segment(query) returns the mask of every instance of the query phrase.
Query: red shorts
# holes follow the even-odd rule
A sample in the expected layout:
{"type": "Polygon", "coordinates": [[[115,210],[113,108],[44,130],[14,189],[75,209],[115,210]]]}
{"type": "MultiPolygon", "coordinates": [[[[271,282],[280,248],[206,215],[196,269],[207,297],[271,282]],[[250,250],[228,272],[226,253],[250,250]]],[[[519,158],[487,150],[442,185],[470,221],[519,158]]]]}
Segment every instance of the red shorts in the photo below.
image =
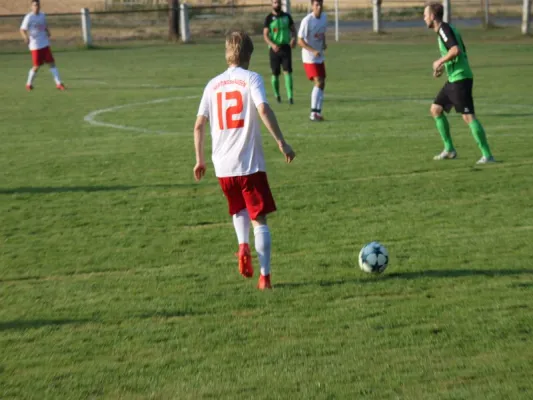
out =
{"type": "Polygon", "coordinates": [[[316,64],[310,63],[304,63],[304,68],[307,76],[309,80],[313,80],[316,77],[322,78],[326,78],[326,74],[325,63],[316,64]]]}
{"type": "Polygon", "coordinates": [[[32,50],[31,53],[32,55],[33,65],[37,67],[42,65],[45,63],[50,64],[54,64],[55,62],[50,47],[46,47],[38,50],[32,50]]]}
{"type": "Polygon", "coordinates": [[[252,220],[255,220],[259,215],[271,213],[277,209],[268,183],[266,172],[258,172],[253,174],[245,176],[227,177],[218,178],[221,187],[228,201],[229,210],[229,214],[233,215],[246,208],[252,220]]]}

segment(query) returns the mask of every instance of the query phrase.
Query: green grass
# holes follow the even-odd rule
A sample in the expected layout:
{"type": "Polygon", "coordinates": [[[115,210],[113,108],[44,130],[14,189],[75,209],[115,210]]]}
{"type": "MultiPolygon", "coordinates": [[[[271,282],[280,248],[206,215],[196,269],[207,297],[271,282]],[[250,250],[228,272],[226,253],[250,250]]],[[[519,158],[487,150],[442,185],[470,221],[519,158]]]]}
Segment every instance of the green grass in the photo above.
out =
{"type": "MultiPolygon", "coordinates": [[[[482,41],[474,30],[463,32],[476,78],[475,91],[477,114],[484,125],[498,163],[482,167],[474,165],[480,155],[467,127],[455,113],[449,117],[460,159],[448,162],[431,161],[442,146],[427,109],[443,82],[431,79],[431,64],[438,54],[435,40],[409,40],[396,43],[330,43],[327,65],[329,77],[322,124],[307,121],[310,87],[295,54],[296,106],[272,104],[287,138],[298,154],[294,164],[285,165],[274,143],[264,134],[268,173],[279,210],[269,219],[273,240],[273,292],[261,293],[255,288],[256,280],[244,281],[237,272],[235,232],[210,164],[206,181],[194,183],[192,130],[199,97],[118,108],[95,117],[98,121],[146,131],[141,132],[89,125],[83,118],[95,110],[162,99],[200,95],[206,81],[225,68],[222,45],[160,46],[55,53],[68,92],[56,92],[47,69],[41,70],[32,93],[23,91],[30,58],[25,54],[0,54],[2,77],[0,128],[0,399],[146,399],[262,399],[529,399],[533,390],[532,325],[533,160],[532,48],[530,39],[507,43],[492,32],[493,42],[482,41]],[[381,276],[364,275],[355,264],[360,247],[373,239],[385,243],[391,254],[389,269],[381,276]]],[[[258,40],[252,67],[269,79],[266,50],[258,40]]]]}

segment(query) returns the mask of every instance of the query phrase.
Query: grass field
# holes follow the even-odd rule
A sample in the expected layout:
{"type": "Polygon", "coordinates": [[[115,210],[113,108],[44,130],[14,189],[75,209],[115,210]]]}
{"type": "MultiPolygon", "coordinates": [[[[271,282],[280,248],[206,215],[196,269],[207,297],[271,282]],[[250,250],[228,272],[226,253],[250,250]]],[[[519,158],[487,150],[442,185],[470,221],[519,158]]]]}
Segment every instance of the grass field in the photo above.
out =
{"type": "MultiPolygon", "coordinates": [[[[277,399],[530,399],[533,388],[532,326],[533,157],[532,40],[504,41],[505,30],[491,34],[490,40],[481,40],[479,31],[463,31],[476,77],[475,93],[477,113],[485,127],[498,164],[476,167],[480,155],[467,127],[455,113],[449,117],[460,158],[447,162],[433,162],[431,158],[443,148],[427,109],[443,82],[431,79],[431,64],[438,52],[432,34],[420,32],[420,40],[330,43],[324,124],[307,121],[310,89],[298,61],[295,70],[296,105],[273,104],[286,136],[298,154],[294,164],[285,165],[273,141],[264,135],[268,172],[279,211],[269,219],[273,240],[273,291],[264,294],[255,288],[256,280],[244,281],[237,272],[235,234],[210,163],[206,181],[194,183],[192,128],[203,84],[225,68],[221,45],[158,46],[55,52],[68,92],[56,92],[49,71],[42,69],[30,94],[23,90],[30,59],[27,54],[0,54],[2,76],[0,136],[0,398],[5,399],[277,399]],[[360,246],[374,239],[386,244],[391,255],[390,268],[381,276],[364,275],[355,264],[360,246]]],[[[265,48],[257,39],[253,68],[270,80],[265,48]]]]}

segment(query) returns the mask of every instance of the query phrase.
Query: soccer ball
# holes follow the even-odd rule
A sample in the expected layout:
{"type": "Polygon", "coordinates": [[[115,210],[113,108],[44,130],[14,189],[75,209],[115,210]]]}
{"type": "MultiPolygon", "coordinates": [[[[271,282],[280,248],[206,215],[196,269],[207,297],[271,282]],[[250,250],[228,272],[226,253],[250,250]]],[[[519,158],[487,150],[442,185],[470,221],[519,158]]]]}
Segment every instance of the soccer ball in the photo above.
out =
{"type": "Polygon", "coordinates": [[[361,250],[358,257],[359,266],[364,272],[371,273],[382,273],[387,267],[389,259],[388,252],[384,246],[378,242],[374,241],[365,245],[361,250]]]}

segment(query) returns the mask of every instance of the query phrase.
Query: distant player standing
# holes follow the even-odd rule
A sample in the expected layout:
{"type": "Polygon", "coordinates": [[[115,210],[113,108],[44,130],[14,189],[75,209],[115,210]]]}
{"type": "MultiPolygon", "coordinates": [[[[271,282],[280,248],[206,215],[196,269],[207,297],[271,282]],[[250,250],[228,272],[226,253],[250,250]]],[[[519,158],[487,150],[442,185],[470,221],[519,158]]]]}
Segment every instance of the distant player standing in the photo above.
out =
{"type": "Polygon", "coordinates": [[[49,64],[53,76],[58,90],[66,90],[60,79],[50,47],[49,39],[50,35],[46,20],[45,14],[40,11],[40,0],[31,1],[32,11],[25,16],[21,25],[20,30],[26,44],[28,44],[32,55],[33,66],[29,73],[26,88],[29,91],[33,90],[33,81],[41,65],[45,63],[49,64]]]}
{"type": "Polygon", "coordinates": [[[263,32],[264,39],[270,48],[269,52],[272,75],[271,81],[275,96],[279,104],[281,102],[279,76],[281,72],[281,67],[283,67],[285,82],[285,86],[289,103],[293,104],[292,54],[292,48],[294,48],[296,43],[296,32],[294,23],[291,15],[282,11],[281,0],[272,0],[272,12],[266,17],[263,32]]]}
{"type": "Polygon", "coordinates": [[[323,0],[311,0],[312,12],[303,19],[300,25],[298,36],[298,43],[302,48],[302,58],[306,74],[309,80],[314,80],[314,87],[311,96],[311,110],[310,119],[314,121],[323,121],[322,109],[324,94],[326,74],[324,52],[327,47],[326,42],[327,18],[323,11],[323,0]]]}
{"type": "Polygon", "coordinates": [[[270,272],[271,246],[271,237],[265,216],[277,209],[267,179],[261,138],[259,116],[276,141],[287,162],[290,163],[295,157],[293,150],[285,141],[275,116],[267,101],[263,78],[258,74],[248,70],[254,47],[251,38],[243,31],[235,31],[228,34],[226,38],[226,60],[229,67],[226,71],[211,80],[205,88],[200,104],[194,131],[196,162],[194,169],[195,180],[199,180],[204,176],[206,169],[204,150],[205,129],[208,119],[211,128],[212,144],[212,160],[219,183],[227,199],[239,245],[239,271],[245,277],[249,278],[253,276],[249,239],[250,222],[254,226],[255,245],[261,270],[258,286],[260,290],[271,289],[270,272]]]}
{"type": "Polygon", "coordinates": [[[475,115],[473,96],[473,74],[469,64],[466,48],[459,31],[450,24],[443,22],[443,6],[438,3],[431,3],[424,9],[424,20],[428,28],[438,32],[438,41],[441,57],[433,63],[433,77],[440,77],[445,69],[449,79],[436,97],[430,109],[431,114],[435,119],[437,128],[444,142],[444,150],[433,158],[437,160],[456,159],[457,154],[451,138],[449,124],[444,112],[449,112],[453,106],[457,112],[462,113],[463,119],[470,129],[481,151],[482,155],[477,164],[485,164],[495,161],[488,144],[483,126],[477,119],[475,115]]]}

